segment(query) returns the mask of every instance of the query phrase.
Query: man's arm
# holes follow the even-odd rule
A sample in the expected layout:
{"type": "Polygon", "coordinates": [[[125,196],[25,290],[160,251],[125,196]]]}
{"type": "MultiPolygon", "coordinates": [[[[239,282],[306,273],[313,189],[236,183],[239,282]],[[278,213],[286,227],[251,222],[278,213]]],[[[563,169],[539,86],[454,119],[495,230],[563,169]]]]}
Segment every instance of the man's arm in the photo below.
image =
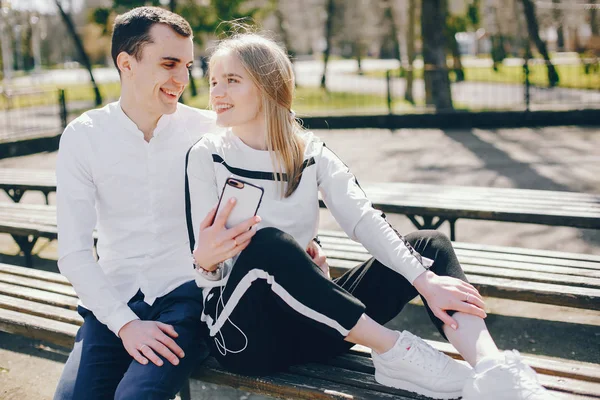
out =
{"type": "Polygon", "coordinates": [[[56,168],[57,182],[57,215],[59,243],[58,242],[59,254],[58,266],[62,274],[70,281],[79,297],[87,308],[91,310],[99,321],[107,325],[116,335],[124,325],[138,317],[124,302],[120,300],[118,294],[98,264],[93,254],[93,232],[96,222],[95,196],[96,188],[92,178],[90,163],[90,147],[83,131],[76,129],[73,125],[69,125],[61,137],[56,168]]]}

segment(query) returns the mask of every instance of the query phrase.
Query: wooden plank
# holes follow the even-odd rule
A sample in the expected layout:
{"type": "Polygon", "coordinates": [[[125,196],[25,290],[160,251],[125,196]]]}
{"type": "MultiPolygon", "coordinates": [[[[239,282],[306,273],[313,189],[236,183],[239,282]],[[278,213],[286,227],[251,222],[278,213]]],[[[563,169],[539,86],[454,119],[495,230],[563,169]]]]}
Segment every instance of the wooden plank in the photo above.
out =
{"type": "Polygon", "coordinates": [[[291,373],[282,373],[261,377],[249,377],[232,373],[223,369],[213,358],[209,358],[203,365],[192,374],[193,378],[212,383],[225,385],[259,394],[282,398],[305,399],[363,399],[367,400],[384,399],[410,400],[415,398],[370,391],[326,380],[327,376],[314,377],[299,376],[291,373]]]}
{"type": "Polygon", "coordinates": [[[8,283],[13,285],[42,290],[51,293],[56,293],[76,298],[77,296],[72,286],[59,283],[54,283],[21,276],[14,275],[0,272],[0,282],[8,283]]]}
{"type": "MultiPolygon", "coordinates": [[[[566,266],[594,270],[600,270],[600,256],[596,255],[552,251],[546,250],[537,250],[514,247],[464,243],[462,242],[453,242],[453,247],[458,255],[470,256],[520,262],[529,262],[538,264],[566,266]]],[[[329,247],[338,249],[343,251],[358,252],[367,252],[362,245],[350,239],[341,231],[336,231],[320,230],[319,237],[324,247],[329,247]]]]}
{"type": "Polygon", "coordinates": [[[0,308],[11,310],[25,314],[37,316],[52,320],[78,325],[82,324],[83,320],[77,312],[72,310],[48,305],[4,295],[0,295],[0,308]]]}
{"type": "Polygon", "coordinates": [[[57,345],[69,348],[73,346],[74,338],[78,329],[76,325],[61,322],[4,309],[0,309],[0,330],[8,333],[21,335],[29,338],[48,341],[57,345]]]}
{"type": "MultiPolygon", "coordinates": [[[[482,276],[470,274],[466,274],[468,279],[479,291],[484,296],[534,302],[595,310],[600,310],[600,289],[584,288],[554,284],[532,282],[495,277],[482,276]]],[[[331,273],[334,278],[338,277],[344,273],[349,269],[355,267],[356,263],[349,261],[330,259],[329,264],[331,268],[331,273]]]]}
{"type": "Polygon", "coordinates": [[[9,264],[0,263],[0,272],[14,275],[32,278],[49,282],[65,284],[70,286],[70,284],[66,277],[58,273],[40,270],[32,268],[11,265],[9,264]]]}
{"type": "Polygon", "coordinates": [[[77,298],[69,296],[54,293],[50,293],[42,290],[27,288],[6,283],[0,282],[0,294],[26,300],[68,309],[76,310],[77,306],[77,298]]]}
{"type": "MultiPolygon", "coordinates": [[[[588,363],[558,358],[552,358],[528,354],[521,354],[525,362],[538,372],[542,374],[579,380],[584,381],[600,383],[600,369],[597,364],[588,363]]],[[[462,358],[456,349],[450,343],[428,340],[424,340],[429,344],[436,349],[456,359],[462,360],[462,358]]],[[[351,348],[349,355],[355,355],[370,359],[370,349],[364,346],[356,345],[351,348]]]]}

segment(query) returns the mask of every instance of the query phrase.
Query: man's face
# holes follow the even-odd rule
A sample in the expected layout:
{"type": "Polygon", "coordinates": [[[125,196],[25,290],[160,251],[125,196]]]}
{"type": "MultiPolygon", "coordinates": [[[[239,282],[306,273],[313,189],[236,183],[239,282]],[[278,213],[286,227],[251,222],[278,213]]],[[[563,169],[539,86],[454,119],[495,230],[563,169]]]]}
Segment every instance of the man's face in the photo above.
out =
{"type": "Polygon", "coordinates": [[[193,43],[191,38],[181,36],[165,24],[155,24],[149,31],[154,43],[147,44],[143,47],[140,60],[130,56],[131,70],[126,79],[131,79],[131,85],[126,85],[126,90],[131,91],[136,101],[136,105],[142,111],[159,117],[164,114],[170,114],[176,111],[178,101],[189,81],[189,73],[193,60],[193,43]]]}

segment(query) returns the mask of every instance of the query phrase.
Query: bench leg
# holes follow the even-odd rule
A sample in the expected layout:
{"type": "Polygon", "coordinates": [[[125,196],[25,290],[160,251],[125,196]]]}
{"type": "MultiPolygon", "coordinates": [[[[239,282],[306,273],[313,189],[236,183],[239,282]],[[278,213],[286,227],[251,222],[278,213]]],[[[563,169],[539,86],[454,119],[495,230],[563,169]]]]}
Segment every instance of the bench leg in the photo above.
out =
{"type": "Polygon", "coordinates": [[[448,219],[436,216],[423,216],[411,214],[406,214],[409,219],[418,230],[428,229],[437,230],[444,222],[448,221],[450,226],[450,240],[454,241],[456,237],[455,229],[455,225],[456,219],[448,219]],[[418,218],[421,218],[420,222],[418,218]]]}
{"type": "Polygon", "coordinates": [[[5,191],[12,200],[16,203],[20,202],[21,199],[25,191],[21,189],[4,189],[5,191]]]}
{"type": "Polygon", "coordinates": [[[190,383],[190,379],[188,378],[181,389],[179,393],[180,399],[183,400],[191,400],[191,394],[190,383]]]}
{"type": "Polygon", "coordinates": [[[11,235],[20,248],[24,255],[25,259],[25,263],[27,267],[32,267],[32,251],[39,237],[31,236],[27,236],[11,235]]]}
{"type": "Polygon", "coordinates": [[[456,239],[456,234],[455,229],[456,219],[448,219],[449,224],[450,228],[450,239],[451,241],[455,241],[456,239]]]}

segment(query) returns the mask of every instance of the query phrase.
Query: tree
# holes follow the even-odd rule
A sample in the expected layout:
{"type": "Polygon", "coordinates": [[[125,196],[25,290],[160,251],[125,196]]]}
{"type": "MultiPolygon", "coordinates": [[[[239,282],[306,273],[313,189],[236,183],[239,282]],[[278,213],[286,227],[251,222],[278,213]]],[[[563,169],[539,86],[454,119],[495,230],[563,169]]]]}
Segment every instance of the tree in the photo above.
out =
{"type": "Polygon", "coordinates": [[[409,0],[408,11],[408,25],[406,37],[407,43],[407,58],[408,68],[406,71],[406,79],[405,100],[406,100],[414,105],[413,88],[414,71],[413,66],[415,59],[415,40],[416,20],[417,0],[409,0]]]}
{"type": "Polygon", "coordinates": [[[591,5],[590,10],[589,19],[590,17],[590,25],[592,33],[592,35],[596,36],[600,36],[600,31],[599,26],[596,15],[597,14],[596,3],[597,5],[597,0],[590,0],[591,5]]]}
{"type": "Polygon", "coordinates": [[[447,5],[446,0],[422,0],[421,27],[421,32],[423,43],[424,76],[426,95],[426,104],[435,106],[436,110],[451,110],[453,109],[448,71],[446,60],[446,41],[444,34],[446,21],[447,5]]]}
{"type": "Polygon", "coordinates": [[[327,0],[327,15],[325,29],[325,34],[326,46],[323,53],[323,60],[324,64],[322,76],[320,85],[322,89],[327,90],[326,85],[326,78],[327,66],[331,50],[332,45],[333,27],[333,22],[335,10],[335,5],[334,0],[327,0]]]}
{"type": "Polygon", "coordinates": [[[521,0],[524,8],[524,13],[526,18],[528,31],[530,40],[533,40],[538,50],[546,62],[549,85],[552,87],[556,86],[559,82],[559,77],[554,66],[550,60],[546,45],[541,39],[539,35],[539,28],[535,12],[535,6],[531,0],[521,0]]]}
{"type": "Polygon", "coordinates": [[[64,10],[59,0],[55,0],[55,3],[58,8],[60,14],[66,26],[68,31],[72,38],[82,61],[85,67],[89,73],[95,96],[95,102],[96,106],[100,106],[102,103],[102,98],[98,87],[95,81],[94,76],[89,58],[84,48],[81,40],[76,30],[71,18],[64,10]]]}
{"type": "Polygon", "coordinates": [[[557,32],[557,49],[563,51],[565,46],[564,35],[564,31],[563,16],[561,11],[560,6],[561,5],[560,0],[553,0],[553,13],[554,21],[557,26],[556,28],[557,32]]]}
{"type": "Polygon", "coordinates": [[[394,14],[393,4],[392,0],[383,0],[382,5],[384,12],[384,19],[387,20],[390,26],[390,35],[392,39],[394,47],[394,54],[399,62],[399,66],[400,76],[403,76],[402,58],[400,44],[398,37],[398,24],[394,14]]]}

